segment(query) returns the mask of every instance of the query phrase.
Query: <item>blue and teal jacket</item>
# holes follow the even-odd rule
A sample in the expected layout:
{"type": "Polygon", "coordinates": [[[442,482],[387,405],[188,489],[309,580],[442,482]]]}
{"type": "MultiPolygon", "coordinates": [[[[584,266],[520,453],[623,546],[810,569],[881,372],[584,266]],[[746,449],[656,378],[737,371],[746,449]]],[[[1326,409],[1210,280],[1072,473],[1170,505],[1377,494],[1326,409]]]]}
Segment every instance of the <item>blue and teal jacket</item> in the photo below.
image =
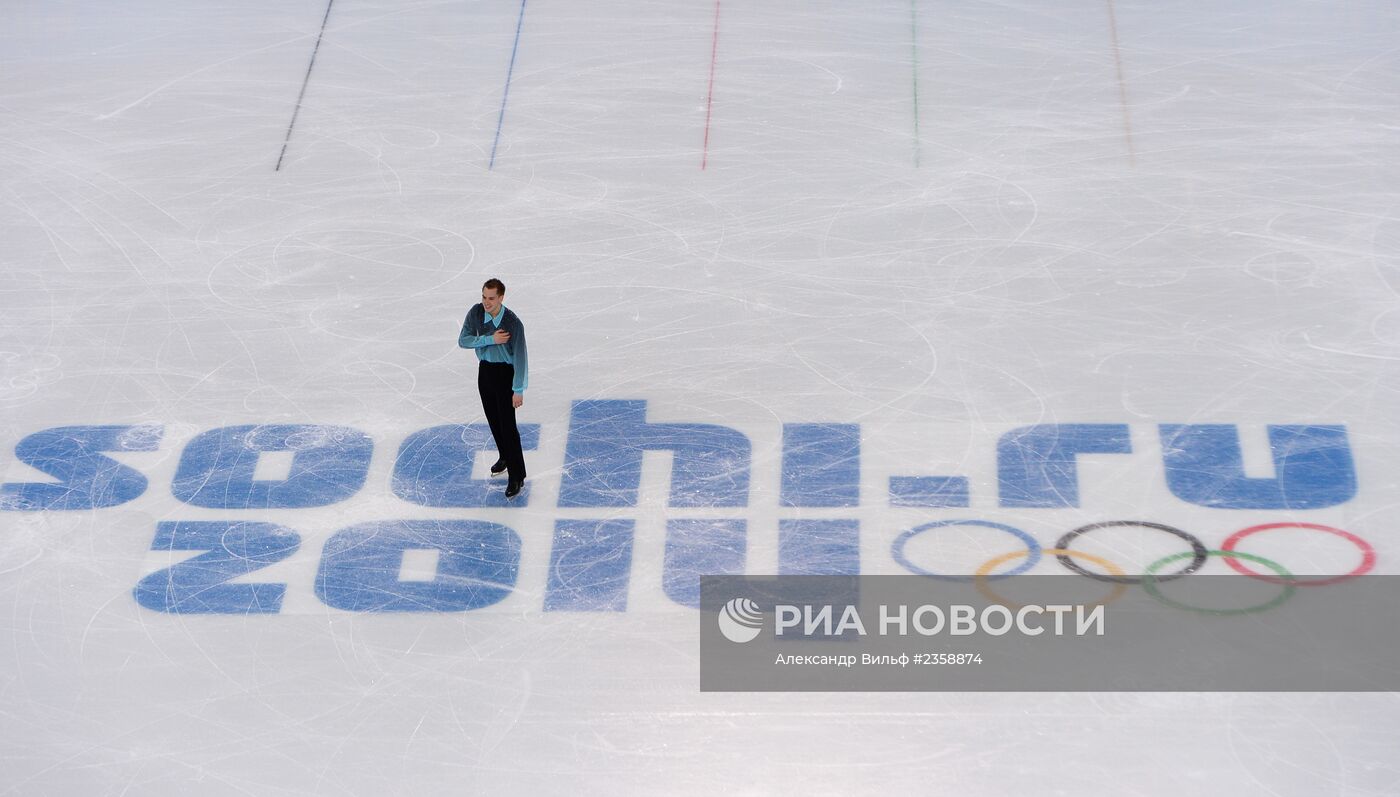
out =
{"type": "Polygon", "coordinates": [[[478,303],[468,312],[459,335],[459,347],[475,349],[478,359],[485,362],[512,364],[514,371],[512,389],[514,393],[523,393],[528,385],[528,359],[524,325],[515,314],[503,305],[496,317],[487,315],[482,304],[478,303]],[[510,340],[504,344],[495,344],[491,338],[499,327],[511,335],[510,340]]]}

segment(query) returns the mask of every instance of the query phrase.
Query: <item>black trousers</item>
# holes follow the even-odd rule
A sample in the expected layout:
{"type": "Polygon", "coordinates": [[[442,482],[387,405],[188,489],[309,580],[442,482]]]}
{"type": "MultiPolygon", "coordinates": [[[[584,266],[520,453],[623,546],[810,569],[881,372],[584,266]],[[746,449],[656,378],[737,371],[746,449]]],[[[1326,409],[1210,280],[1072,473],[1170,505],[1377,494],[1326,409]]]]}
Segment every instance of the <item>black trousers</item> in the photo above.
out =
{"type": "Polygon", "coordinates": [[[512,389],[514,370],[511,364],[480,361],[478,375],[478,386],[483,408],[500,456],[507,464],[509,480],[522,481],[527,477],[520,437],[516,423],[512,389]]]}

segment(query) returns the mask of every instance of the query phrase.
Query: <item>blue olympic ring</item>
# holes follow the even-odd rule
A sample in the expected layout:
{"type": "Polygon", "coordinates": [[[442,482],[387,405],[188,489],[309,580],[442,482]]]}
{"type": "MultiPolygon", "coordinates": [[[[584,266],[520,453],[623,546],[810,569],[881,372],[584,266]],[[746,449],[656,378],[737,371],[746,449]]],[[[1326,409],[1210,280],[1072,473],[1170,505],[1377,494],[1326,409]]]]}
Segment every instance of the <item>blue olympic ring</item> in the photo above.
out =
{"type": "Polygon", "coordinates": [[[1005,532],[1017,538],[1025,544],[1029,552],[1024,562],[1015,568],[1004,573],[987,576],[991,580],[1011,577],[1025,572],[1034,567],[1041,559],[1042,547],[1032,536],[1021,530],[1007,525],[981,520],[942,520],[928,523],[903,532],[892,544],[891,551],[893,559],[912,573],[932,578],[958,582],[974,582],[975,576],[969,575],[957,575],[936,573],[917,566],[905,556],[905,547],[912,538],[926,531],[936,528],[961,525],[978,526],[990,528],[1005,532]]]}

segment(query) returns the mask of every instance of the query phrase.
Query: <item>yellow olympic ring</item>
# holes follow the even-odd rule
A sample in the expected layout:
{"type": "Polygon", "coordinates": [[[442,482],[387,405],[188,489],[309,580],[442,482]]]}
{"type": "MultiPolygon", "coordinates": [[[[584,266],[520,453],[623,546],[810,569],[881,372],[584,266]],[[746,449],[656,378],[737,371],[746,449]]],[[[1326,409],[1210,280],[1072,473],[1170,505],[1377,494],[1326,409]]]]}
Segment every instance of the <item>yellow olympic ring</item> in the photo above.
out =
{"type": "MultiPolygon", "coordinates": [[[[979,592],[993,602],[1011,608],[1021,608],[1022,605],[1008,600],[997,594],[988,586],[988,577],[995,568],[1009,561],[1028,556],[1030,552],[1026,550],[1019,550],[992,558],[981,565],[974,574],[974,582],[979,592]]],[[[1044,554],[1082,559],[1101,566],[1113,576],[1125,577],[1124,571],[1114,563],[1099,556],[1076,550],[1055,548],[1042,550],[1044,554]]],[[[1121,598],[1128,588],[1126,583],[1115,583],[1114,587],[1104,599],[1088,605],[1092,606],[1105,605],[1121,598]]]]}

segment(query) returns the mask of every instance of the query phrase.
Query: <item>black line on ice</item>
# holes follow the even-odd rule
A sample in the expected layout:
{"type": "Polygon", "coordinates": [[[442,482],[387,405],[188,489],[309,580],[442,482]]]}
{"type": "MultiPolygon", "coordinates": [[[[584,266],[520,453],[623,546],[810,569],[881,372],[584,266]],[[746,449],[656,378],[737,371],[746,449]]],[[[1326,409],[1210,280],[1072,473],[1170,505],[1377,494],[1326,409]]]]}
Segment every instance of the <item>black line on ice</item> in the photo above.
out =
{"type": "Polygon", "coordinates": [[[295,123],[298,117],[316,58],[325,30],[334,0],[328,0],[327,6],[308,66],[297,100],[291,120],[288,126],[282,147],[274,171],[280,171],[295,123]]]}

